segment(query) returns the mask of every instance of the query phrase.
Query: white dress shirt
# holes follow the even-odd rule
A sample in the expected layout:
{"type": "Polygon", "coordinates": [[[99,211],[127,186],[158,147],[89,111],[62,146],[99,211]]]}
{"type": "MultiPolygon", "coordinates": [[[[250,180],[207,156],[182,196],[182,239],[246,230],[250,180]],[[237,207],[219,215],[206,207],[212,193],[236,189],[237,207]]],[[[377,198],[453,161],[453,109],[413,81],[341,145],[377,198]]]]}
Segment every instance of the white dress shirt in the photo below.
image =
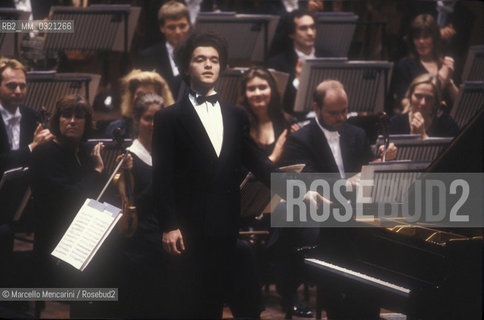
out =
{"type": "Polygon", "coordinates": [[[14,114],[11,113],[7,110],[0,104],[0,113],[3,119],[11,148],[11,150],[18,150],[20,146],[19,147],[20,139],[20,123],[22,116],[18,107],[17,108],[14,114]]]}
{"type": "Polygon", "coordinates": [[[340,143],[340,134],[336,131],[330,131],[326,129],[320,124],[318,119],[316,117],[316,121],[318,125],[322,131],[325,136],[331,150],[339,171],[341,178],[346,179],[343,161],[341,152],[340,143]]]}
{"type": "Polygon", "coordinates": [[[298,9],[298,0],[282,0],[282,2],[285,8],[288,13],[293,11],[297,9],[298,9]]]}
{"type": "Polygon", "coordinates": [[[222,116],[220,103],[218,101],[214,104],[208,101],[200,104],[197,104],[196,97],[189,93],[189,98],[202,123],[214,149],[219,158],[223,141],[223,120],[222,116]]]}
{"type": "Polygon", "coordinates": [[[165,43],[168,54],[169,59],[171,68],[173,73],[173,76],[175,76],[179,75],[179,71],[177,66],[173,58],[174,48],[167,40],[165,43]]]}

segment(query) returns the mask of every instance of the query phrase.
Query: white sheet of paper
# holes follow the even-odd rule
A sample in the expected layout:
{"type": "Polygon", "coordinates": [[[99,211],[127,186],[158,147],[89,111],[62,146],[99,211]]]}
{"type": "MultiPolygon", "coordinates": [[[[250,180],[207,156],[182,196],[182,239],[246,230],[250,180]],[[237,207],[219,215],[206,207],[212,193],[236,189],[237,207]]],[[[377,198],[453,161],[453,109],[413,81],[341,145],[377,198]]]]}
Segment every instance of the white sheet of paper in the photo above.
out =
{"type": "Polygon", "coordinates": [[[99,248],[121,216],[120,209],[106,203],[101,203],[92,199],[86,199],[86,200],[62,238],[52,253],[52,255],[70,264],[81,271],[87,266],[99,248]]]}

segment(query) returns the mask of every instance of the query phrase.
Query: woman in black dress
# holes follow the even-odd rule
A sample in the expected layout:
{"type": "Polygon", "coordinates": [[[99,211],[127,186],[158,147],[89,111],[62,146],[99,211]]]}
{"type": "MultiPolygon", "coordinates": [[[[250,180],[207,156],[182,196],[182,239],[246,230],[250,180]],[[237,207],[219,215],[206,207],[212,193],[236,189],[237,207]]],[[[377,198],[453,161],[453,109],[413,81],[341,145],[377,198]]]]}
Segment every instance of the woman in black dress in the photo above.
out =
{"type": "Polygon", "coordinates": [[[440,29],[435,20],[431,15],[423,14],[416,17],[411,24],[409,33],[406,38],[407,44],[409,48],[409,56],[402,59],[395,65],[390,92],[393,110],[389,112],[400,111],[405,104],[405,95],[411,82],[418,76],[425,73],[430,73],[438,78],[440,87],[442,89],[443,99],[449,108],[455,100],[458,94],[458,88],[454,82],[458,80],[454,72],[454,59],[448,56],[443,57],[442,50],[442,42],[440,29]]]}
{"type": "MultiPolygon", "coordinates": [[[[127,148],[132,158],[132,164],[129,175],[132,182],[132,195],[138,219],[138,226],[132,238],[122,238],[121,247],[124,279],[120,282],[122,290],[120,297],[123,302],[123,316],[130,317],[158,317],[162,315],[163,302],[160,298],[163,294],[163,285],[167,281],[161,281],[164,252],[162,248],[161,237],[158,220],[153,211],[152,174],[152,164],[151,151],[154,113],[164,107],[164,99],[153,93],[147,93],[138,97],[133,104],[132,116],[135,138],[131,146],[127,148]]],[[[119,188],[123,201],[127,201],[127,191],[124,179],[120,179],[119,188]]]]}
{"type": "Polygon", "coordinates": [[[268,70],[258,67],[250,69],[243,77],[239,93],[238,104],[244,108],[248,116],[250,123],[250,132],[252,137],[266,153],[270,160],[276,163],[279,161],[283,150],[287,135],[299,129],[298,125],[294,123],[294,119],[282,111],[280,95],[274,78],[268,70]]]}
{"type": "Polygon", "coordinates": [[[441,96],[437,77],[430,74],[422,74],[412,81],[405,96],[406,103],[402,114],[395,115],[390,120],[389,126],[391,134],[420,134],[422,138],[435,137],[452,137],[458,134],[458,126],[448,113],[444,112],[441,107],[441,96]]]}
{"type": "MultiPolygon", "coordinates": [[[[299,129],[293,118],[282,111],[280,96],[275,79],[268,70],[260,67],[250,68],[243,77],[240,88],[238,104],[244,108],[249,118],[251,136],[264,151],[270,160],[277,164],[283,152],[287,135],[299,129]]],[[[275,264],[274,269],[276,276],[277,289],[282,298],[282,305],[285,312],[304,317],[311,317],[312,313],[302,302],[298,297],[296,291],[301,282],[302,260],[295,252],[293,241],[295,237],[293,230],[283,230],[276,228],[272,228],[268,243],[273,244],[265,248],[275,264]]],[[[268,259],[266,255],[263,259],[268,259]]]]}
{"type": "MultiPolygon", "coordinates": [[[[50,130],[55,135],[54,139],[35,148],[32,152],[30,167],[31,186],[36,216],[36,222],[34,244],[34,251],[39,287],[109,287],[110,276],[113,272],[106,272],[105,264],[110,258],[110,254],[104,254],[109,246],[105,242],[88,267],[82,273],[69,265],[54,258],[51,253],[59,242],[84,202],[88,198],[96,198],[107,178],[103,175],[104,165],[100,152],[103,148],[103,144],[90,145],[85,142],[92,127],[92,110],[86,99],[78,95],[69,95],[60,99],[56,104],[55,112],[50,121],[50,130]]],[[[71,303],[71,317],[83,317],[87,316],[86,312],[93,312],[93,306],[86,303],[71,303]]],[[[104,316],[100,312],[96,316],[104,316]]]]}

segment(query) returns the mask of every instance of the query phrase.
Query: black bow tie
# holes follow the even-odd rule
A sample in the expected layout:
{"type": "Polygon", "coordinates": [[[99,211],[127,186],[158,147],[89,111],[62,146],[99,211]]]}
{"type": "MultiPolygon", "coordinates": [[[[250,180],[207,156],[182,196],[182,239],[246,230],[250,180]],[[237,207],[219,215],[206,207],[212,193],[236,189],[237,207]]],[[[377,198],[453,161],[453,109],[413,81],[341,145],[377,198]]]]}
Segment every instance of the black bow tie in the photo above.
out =
{"type": "Polygon", "coordinates": [[[197,103],[198,104],[202,104],[206,102],[211,102],[209,103],[215,104],[218,100],[218,94],[215,94],[208,96],[197,95],[194,91],[190,93],[194,96],[197,103]]]}

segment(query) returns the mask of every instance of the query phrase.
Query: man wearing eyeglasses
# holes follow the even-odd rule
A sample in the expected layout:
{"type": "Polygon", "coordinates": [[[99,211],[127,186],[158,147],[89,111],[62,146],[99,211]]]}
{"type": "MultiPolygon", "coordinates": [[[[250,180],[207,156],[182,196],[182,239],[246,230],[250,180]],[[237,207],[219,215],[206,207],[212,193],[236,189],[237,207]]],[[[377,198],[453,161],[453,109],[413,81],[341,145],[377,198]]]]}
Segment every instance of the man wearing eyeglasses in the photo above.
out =
{"type": "Polygon", "coordinates": [[[27,85],[26,80],[26,68],[18,61],[14,59],[8,60],[0,60],[0,162],[0,174],[9,169],[22,166],[26,166],[32,150],[38,145],[48,141],[54,137],[49,130],[43,127],[39,122],[40,119],[38,113],[32,109],[21,104],[26,96],[27,85]]]}

